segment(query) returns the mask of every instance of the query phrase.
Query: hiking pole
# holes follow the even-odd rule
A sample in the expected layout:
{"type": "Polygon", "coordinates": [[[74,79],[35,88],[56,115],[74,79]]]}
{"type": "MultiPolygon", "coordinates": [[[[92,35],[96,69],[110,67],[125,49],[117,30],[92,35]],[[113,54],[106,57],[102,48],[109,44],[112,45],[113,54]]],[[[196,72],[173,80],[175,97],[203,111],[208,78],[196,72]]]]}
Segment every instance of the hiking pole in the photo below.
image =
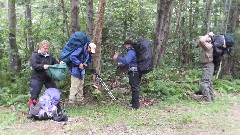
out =
{"type": "Polygon", "coordinates": [[[100,75],[96,73],[96,70],[92,69],[91,68],[91,73],[95,75],[98,82],[99,81],[101,84],[105,89],[106,91],[107,89],[107,92],[110,96],[112,99],[112,100],[116,101],[116,99],[113,95],[111,91],[110,91],[108,87],[100,76],[100,75]]]}

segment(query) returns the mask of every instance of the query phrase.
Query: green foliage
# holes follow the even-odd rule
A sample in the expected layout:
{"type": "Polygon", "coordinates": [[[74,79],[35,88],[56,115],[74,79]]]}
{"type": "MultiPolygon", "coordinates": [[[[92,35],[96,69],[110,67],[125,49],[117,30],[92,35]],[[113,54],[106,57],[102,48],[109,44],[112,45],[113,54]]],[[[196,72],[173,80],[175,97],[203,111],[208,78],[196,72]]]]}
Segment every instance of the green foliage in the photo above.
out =
{"type": "Polygon", "coordinates": [[[200,72],[196,70],[179,70],[176,68],[171,68],[170,70],[168,69],[156,69],[145,77],[146,81],[143,81],[142,88],[141,88],[144,95],[158,98],[163,99],[173,98],[176,99],[186,99],[188,94],[194,91],[197,91],[199,86],[197,85],[199,84],[192,82],[198,78],[199,78],[199,74],[200,72]]]}
{"type": "Polygon", "coordinates": [[[223,80],[217,79],[219,80],[214,80],[214,89],[219,92],[224,93],[239,93],[240,91],[240,80],[223,80]]]}

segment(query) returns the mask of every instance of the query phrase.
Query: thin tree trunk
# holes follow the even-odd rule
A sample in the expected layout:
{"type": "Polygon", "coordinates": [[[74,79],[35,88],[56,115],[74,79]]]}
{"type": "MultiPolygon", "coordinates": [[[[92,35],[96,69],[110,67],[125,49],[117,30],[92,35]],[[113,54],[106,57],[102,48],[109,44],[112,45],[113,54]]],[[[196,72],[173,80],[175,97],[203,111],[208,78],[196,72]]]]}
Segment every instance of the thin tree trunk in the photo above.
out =
{"type": "Polygon", "coordinates": [[[177,10],[176,13],[176,18],[177,16],[176,23],[174,32],[174,36],[178,35],[180,24],[182,17],[182,15],[184,3],[185,0],[179,0],[179,5],[178,3],[179,7],[175,10],[177,10]]]}
{"type": "Polygon", "coordinates": [[[9,43],[10,49],[9,53],[10,53],[9,57],[10,67],[10,71],[13,73],[19,72],[21,67],[21,63],[18,51],[18,47],[16,43],[16,13],[15,4],[15,0],[8,0],[8,15],[9,31],[9,43]]]}
{"type": "Polygon", "coordinates": [[[207,12],[206,17],[206,27],[207,29],[205,33],[206,33],[210,32],[211,22],[211,12],[212,4],[212,0],[207,0],[206,5],[206,14],[207,12]]]}
{"type": "Polygon", "coordinates": [[[168,40],[168,36],[170,23],[172,12],[172,6],[173,0],[158,0],[157,19],[155,32],[154,39],[154,66],[156,67],[159,65],[161,56],[162,56],[164,52],[165,46],[168,40]]]}
{"type": "Polygon", "coordinates": [[[91,38],[92,39],[94,27],[93,15],[94,17],[93,10],[93,0],[87,0],[87,33],[91,38]]]}
{"type": "Polygon", "coordinates": [[[32,38],[32,25],[31,10],[31,0],[26,0],[26,9],[25,13],[26,23],[26,29],[27,33],[26,33],[27,35],[26,40],[27,46],[30,51],[30,55],[34,50],[34,44],[32,38]]]}
{"type": "MultiPolygon", "coordinates": [[[[61,0],[61,6],[63,13],[63,24],[65,24],[67,32],[68,38],[70,38],[69,28],[68,25],[68,21],[67,12],[65,8],[65,5],[64,0],[61,0]]],[[[63,27],[63,33],[65,33],[65,29],[63,27]]]]}
{"type": "Polygon", "coordinates": [[[96,42],[97,47],[96,49],[96,53],[94,55],[93,67],[100,73],[101,67],[101,51],[102,35],[102,29],[104,21],[104,16],[105,10],[106,0],[99,0],[98,10],[97,15],[96,21],[95,25],[96,23],[93,33],[93,37],[94,35],[93,40],[95,44],[96,42]]]}
{"type": "Polygon", "coordinates": [[[227,10],[227,6],[228,0],[225,0],[224,9],[224,14],[222,20],[221,29],[222,27],[221,32],[222,34],[225,30],[226,16],[227,10]]]}
{"type": "Polygon", "coordinates": [[[71,35],[77,31],[80,31],[79,16],[79,0],[71,0],[71,18],[70,29],[69,33],[70,31],[70,35],[71,35]]]}
{"type": "MultiPolygon", "coordinates": [[[[226,17],[225,29],[224,27],[225,31],[224,29],[224,33],[226,33],[228,29],[227,25],[228,27],[228,23],[231,23],[229,21],[230,11],[232,4],[232,0],[229,0],[228,5],[226,17]]],[[[231,21],[232,21],[232,20],[231,19],[231,21]]]]}

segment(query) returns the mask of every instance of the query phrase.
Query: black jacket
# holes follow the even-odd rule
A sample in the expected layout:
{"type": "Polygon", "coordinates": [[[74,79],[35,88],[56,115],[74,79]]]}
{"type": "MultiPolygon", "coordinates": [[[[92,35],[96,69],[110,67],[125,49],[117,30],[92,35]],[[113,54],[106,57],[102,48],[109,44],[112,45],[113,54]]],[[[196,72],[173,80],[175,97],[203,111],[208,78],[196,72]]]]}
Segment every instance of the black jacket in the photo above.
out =
{"type": "Polygon", "coordinates": [[[32,56],[30,61],[30,65],[33,69],[33,70],[32,74],[31,79],[35,79],[43,81],[46,81],[50,79],[51,78],[47,76],[45,70],[43,66],[46,64],[47,65],[53,65],[58,63],[55,58],[50,55],[46,56],[45,56],[40,53],[34,52],[32,56]]]}

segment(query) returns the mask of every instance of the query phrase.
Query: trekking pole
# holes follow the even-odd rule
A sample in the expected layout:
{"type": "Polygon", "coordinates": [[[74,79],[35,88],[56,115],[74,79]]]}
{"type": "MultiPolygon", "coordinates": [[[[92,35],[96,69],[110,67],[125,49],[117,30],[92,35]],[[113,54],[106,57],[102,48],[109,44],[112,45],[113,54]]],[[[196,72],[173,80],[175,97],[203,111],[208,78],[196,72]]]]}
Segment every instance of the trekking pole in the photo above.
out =
{"type": "Polygon", "coordinates": [[[94,74],[96,76],[97,82],[98,80],[105,89],[105,91],[106,89],[108,93],[112,99],[112,100],[116,101],[116,99],[113,95],[111,91],[110,91],[108,87],[104,82],[100,76],[95,72],[97,71],[93,69],[92,68],[90,72],[94,74]]]}
{"type": "Polygon", "coordinates": [[[102,85],[107,91],[110,96],[112,99],[113,100],[115,101],[116,99],[113,95],[112,93],[107,86],[103,81],[102,78],[100,78],[98,74],[96,74],[96,78],[102,85]]]}

